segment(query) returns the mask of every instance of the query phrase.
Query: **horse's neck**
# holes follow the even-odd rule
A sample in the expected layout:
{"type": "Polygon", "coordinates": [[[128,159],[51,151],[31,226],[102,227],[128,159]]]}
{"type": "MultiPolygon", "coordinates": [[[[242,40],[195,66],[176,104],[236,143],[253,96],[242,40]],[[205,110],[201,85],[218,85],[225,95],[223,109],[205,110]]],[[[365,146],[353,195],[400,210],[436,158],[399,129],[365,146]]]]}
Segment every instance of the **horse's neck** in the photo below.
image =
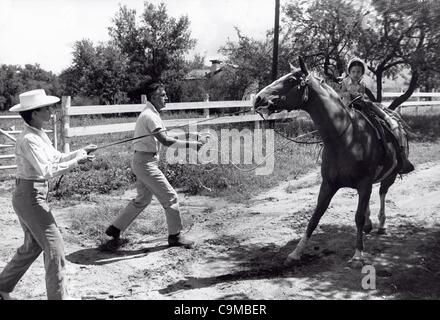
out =
{"type": "Polygon", "coordinates": [[[317,128],[323,140],[327,142],[337,141],[341,144],[342,137],[346,132],[351,121],[350,115],[347,109],[342,104],[335,92],[332,92],[320,85],[318,89],[310,88],[309,99],[304,109],[309,113],[317,128]]]}

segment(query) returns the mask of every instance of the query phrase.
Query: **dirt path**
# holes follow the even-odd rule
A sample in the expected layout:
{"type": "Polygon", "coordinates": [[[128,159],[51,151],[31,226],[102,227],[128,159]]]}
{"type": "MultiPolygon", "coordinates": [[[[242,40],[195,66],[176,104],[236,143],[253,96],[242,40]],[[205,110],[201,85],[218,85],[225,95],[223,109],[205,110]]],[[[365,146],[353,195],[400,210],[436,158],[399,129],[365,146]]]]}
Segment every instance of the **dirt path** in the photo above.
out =
{"type": "MultiPolygon", "coordinates": [[[[367,261],[376,268],[376,290],[363,290],[360,284],[364,276],[359,269],[348,268],[347,261],[354,252],[355,232],[354,217],[357,201],[357,193],[348,189],[339,190],[308,246],[301,263],[293,267],[283,267],[283,261],[299,241],[315,205],[320,179],[317,170],[297,180],[285,183],[253,199],[247,204],[229,204],[221,199],[182,196],[182,206],[189,212],[192,226],[188,234],[197,240],[197,246],[192,250],[166,247],[165,239],[135,238],[117,254],[104,253],[97,250],[95,243],[85,242],[78,244],[67,240],[72,236],[67,218],[69,210],[87,210],[87,204],[56,210],[58,223],[66,237],[67,270],[70,295],[76,299],[337,299],[365,299],[440,298],[440,162],[420,165],[413,173],[395,183],[387,197],[388,235],[379,237],[374,232],[366,237],[367,261]]],[[[10,259],[22,240],[22,233],[10,203],[10,192],[0,191],[0,231],[2,235],[0,254],[0,269],[10,259]]],[[[41,256],[20,282],[14,292],[17,297],[29,299],[45,299],[44,272],[41,256]]],[[[373,222],[376,226],[379,205],[378,186],[374,187],[371,205],[373,222]]],[[[109,197],[109,201],[126,201],[134,194],[130,190],[120,200],[109,197]]]]}

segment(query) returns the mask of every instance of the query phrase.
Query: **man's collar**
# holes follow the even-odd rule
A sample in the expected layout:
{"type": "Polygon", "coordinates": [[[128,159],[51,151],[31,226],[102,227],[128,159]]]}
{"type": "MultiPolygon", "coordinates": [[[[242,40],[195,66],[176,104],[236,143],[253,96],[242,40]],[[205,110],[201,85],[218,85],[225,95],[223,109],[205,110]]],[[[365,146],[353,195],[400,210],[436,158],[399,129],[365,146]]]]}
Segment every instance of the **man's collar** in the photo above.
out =
{"type": "Polygon", "coordinates": [[[147,108],[158,114],[159,114],[159,113],[151,102],[147,101],[146,105],[146,109],[147,108]]]}
{"type": "Polygon", "coordinates": [[[44,132],[43,129],[38,129],[34,127],[29,125],[25,122],[24,124],[27,129],[35,132],[36,133],[42,133],[44,132]]]}

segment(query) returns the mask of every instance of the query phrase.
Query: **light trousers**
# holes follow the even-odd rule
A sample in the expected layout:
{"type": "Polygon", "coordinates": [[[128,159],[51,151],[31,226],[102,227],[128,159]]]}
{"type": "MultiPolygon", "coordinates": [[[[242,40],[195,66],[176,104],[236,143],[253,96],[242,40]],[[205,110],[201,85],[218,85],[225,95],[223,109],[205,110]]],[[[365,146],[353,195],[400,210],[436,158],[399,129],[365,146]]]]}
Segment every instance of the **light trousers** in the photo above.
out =
{"type": "Polygon", "coordinates": [[[111,224],[123,232],[136,218],[151,202],[153,195],[158,199],[165,211],[167,225],[169,234],[178,234],[182,229],[182,225],[177,194],[164,175],[158,166],[158,156],[152,153],[135,152],[132,161],[132,169],[137,179],[136,184],[137,194],[136,198],[132,199],[124,209],[120,211],[118,218],[111,224]]]}
{"type": "Polygon", "coordinates": [[[61,234],[53,216],[47,203],[48,185],[47,181],[36,181],[17,179],[15,191],[13,195],[13,207],[17,215],[22,228],[24,232],[24,243],[21,247],[17,249],[16,253],[12,259],[6,266],[0,275],[0,291],[8,292],[12,292],[16,285],[31,265],[43,251],[44,256],[45,276],[47,296],[48,300],[61,300],[67,297],[67,292],[65,284],[65,263],[64,246],[61,234]]]}

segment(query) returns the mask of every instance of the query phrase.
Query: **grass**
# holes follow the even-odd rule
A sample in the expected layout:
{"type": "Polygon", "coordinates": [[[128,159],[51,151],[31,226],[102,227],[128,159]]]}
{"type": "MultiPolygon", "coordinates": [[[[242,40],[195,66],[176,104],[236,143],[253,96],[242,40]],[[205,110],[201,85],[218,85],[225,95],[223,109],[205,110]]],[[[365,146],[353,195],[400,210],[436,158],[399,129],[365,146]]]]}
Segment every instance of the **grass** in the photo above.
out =
{"type": "MultiPolygon", "coordinates": [[[[87,240],[93,239],[97,243],[104,243],[108,238],[104,232],[117,216],[121,210],[125,207],[126,203],[114,202],[110,203],[106,201],[101,201],[94,205],[90,203],[87,211],[79,210],[75,207],[71,207],[69,218],[71,222],[70,228],[75,234],[67,236],[69,241],[75,243],[81,243],[84,239],[87,240]]],[[[156,237],[160,237],[167,234],[167,228],[163,211],[159,208],[150,206],[148,210],[139,215],[136,219],[124,233],[123,237],[133,239],[133,238],[151,236],[156,237]]]]}

